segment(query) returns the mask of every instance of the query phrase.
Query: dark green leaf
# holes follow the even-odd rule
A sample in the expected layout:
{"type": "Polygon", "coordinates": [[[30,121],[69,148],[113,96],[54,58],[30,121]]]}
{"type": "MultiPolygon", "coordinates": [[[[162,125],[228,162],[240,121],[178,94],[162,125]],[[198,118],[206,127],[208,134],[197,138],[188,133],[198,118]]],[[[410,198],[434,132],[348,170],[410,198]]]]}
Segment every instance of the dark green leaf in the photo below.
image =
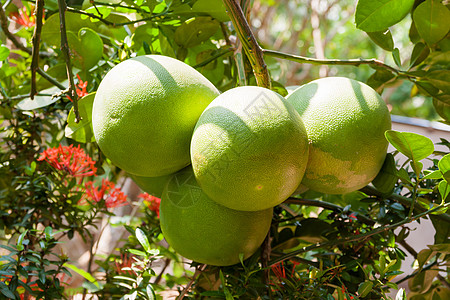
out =
{"type": "Polygon", "coordinates": [[[360,284],[358,288],[358,294],[362,297],[364,297],[368,295],[372,289],[373,287],[373,282],[371,281],[365,281],[360,284]]]}
{"type": "Polygon", "coordinates": [[[438,189],[442,199],[442,201],[445,201],[447,198],[450,192],[450,186],[446,180],[441,180],[438,185],[438,189]]]}
{"type": "Polygon", "coordinates": [[[443,91],[444,93],[449,94],[450,94],[450,70],[437,70],[431,72],[427,74],[426,79],[432,84],[436,87],[443,91]]]}
{"type": "Polygon", "coordinates": [[[415,83],[419,90],[426,95],[428,95],[434,97],[438,95],[439,93],[439,89],[432,85],[430,82],[426,81],[417,80],[415,83]]]}
{"type": "Polygon", "coordinates": [[[385,84],[395,77],[395,75],[391,72],[384,69],[378,69],[371,75],[367,81],[367,84],[377,91],[377,92],[381,92],[385,84]]]}
{"type": "Polygon", "coordinates": [[[448,32],[450,28],[450,12],[445,5],[441,4],[439,0],[427,0],[422,3],[414,10],[413,17],[414,22],[418,32],[421,37],[430,45],[435,43],[439,41],[445,37],[448,32]]]}
{"type": "Polygon", "coordinates": [[[408,13],[411,9],[414,3],[414,0],[381,0],[377,1],[369,0],[359,0],[356,8],[355,17],[356,27],[367,32],[382,31],[402,20],[408,13]]]}
{"type": "Polygon", "coordinates": [[[419,42],[414,47],[410,60],[410,68],[416,66],[425,60],[428,56],[430,52],[429,48],[423,43],[419,42]]]}
{"type": "MultiPolygon", "coordinates": [[[[59,97],[45,96],[35,96],[33,101],[31,98],[27,98],[21,101],[17,104],[17,108],[21,110],[32,110],[50,105],[54,103],[59,100],[59,97]]],[[[57,87],[53,87],[45,90],[39,92],[39,93],[44,94],[53,95],[58,93],[62,91],[57,87]]],[[[68,86],[68,82],[67,80],[61,83],[61,84],[66,87],[68,86]]]]}
{"type": "Polygon", "coordinates": [[[429,247],[430,249],[439,253],[446,254],[450,254],[450,243],[446,243],[444,244],[438,244],[430,245],[429,247]]]}
{"type": "Polygon", "coordinates": [[[434,242],[436,244],[447,243],[450,235],[450,226],[448,226],[448,223],[434,216],[430,216],[430,218],[435,229],[434,242]]]}
{"type": "Polygon", "coordinates": [[[209,17],[197,17],[187,21],[180,26],[176,29],[174,38],[176,43],[181,47],[185,48],[189,48],[198,45],[207,40],[216,33],[219,28],[219,23],[215,20],[209,17]]]}
{"type": "Polygon", "coordinates": [[[16,299],[15,295],[14,294],[14,293],[9,290],[8,286],[2,282],[0,283],[3,283],[0,287],[2,294],[10,299],[16,299]]]}
{"type": "Polygon", "coordinates": [[[136,228],[136,229],[135,233],[136,237],[146,252],[149,253],[151,249],[150,244],[148,240],[148,239],[145,234],[140,228],[136,228]]]}
{"type": "Polygon", "coordinates": [[[93,134],[92,123],[92,114],[93,102],[95,97],[95,93],[91,93],[82,98],[78,100],[78,105],[81,121],[77,123],[75,121],[75,117],[74,108],[71,109],[68,115],[67,122],[65,129],[65,136],[74,140],[81,143],[94,142],[95,138],[93,134]]]}
{"type": "Polygon", "coordinates": [[[378,174],[372,182],[375,187],[381,192],[387,194],[391,194],[396,184],[398,179],[396,165],[393,155],[389,153],[386,156],[383,166],[378,174]]]}
{"type": "Polygon", "coordinates": [[[392,51],[392,55],[395,63],[398,67],[401,67],[401,62],[400,53],[398,48],[396,48],[392,51]]]}
{"type": "Polygon", "coordinates": [[[389,29],[384,31],[367,32],[367,34],[371,39],[372,41],[383,49],[387,51],[392,51],[394,48],[394,44],[392,36],[390,31],[389,29]]]}
{"type": "Polygon", "coordinates": [[[387,139],[396,149],[409,158],[416,164],[416,163],[432,154],[434,150],[434,146],[432,141],[428,138],[424,136],[415,133],[405,132],[399,132],[390,130],[385,133],[387,139]]]}

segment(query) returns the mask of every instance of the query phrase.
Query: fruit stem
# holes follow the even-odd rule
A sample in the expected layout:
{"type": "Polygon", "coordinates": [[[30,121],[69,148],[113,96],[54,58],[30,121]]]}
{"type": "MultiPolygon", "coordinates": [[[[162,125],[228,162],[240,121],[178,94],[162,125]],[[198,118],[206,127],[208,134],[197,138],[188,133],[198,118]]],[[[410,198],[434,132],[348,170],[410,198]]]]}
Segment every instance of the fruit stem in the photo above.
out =
{"type": "Polygon", "coordinates": [[[264,61],[262,48],[258,44],[254,35],[245,17],[240,5],[234,0],[222,0],[225,6],[235,29],[241,42],[252,67],[256,80],[258,86],[271,89],[271,82],[267,66],[264,61]]]}
{"type": "Polygon", "coordinates": [[[32,51],[32,60],[30,70],[31,68],[31,84],[30,97],[33,101],[35,95],[37,94],[36,79],[36,73],[39,66],[39,50],[40,40],[42,25],[44,6],[44,0],[36,0],[36,6],[35,10],[36,20],[35,27],[32,39],[33,46],[32,51]]]}

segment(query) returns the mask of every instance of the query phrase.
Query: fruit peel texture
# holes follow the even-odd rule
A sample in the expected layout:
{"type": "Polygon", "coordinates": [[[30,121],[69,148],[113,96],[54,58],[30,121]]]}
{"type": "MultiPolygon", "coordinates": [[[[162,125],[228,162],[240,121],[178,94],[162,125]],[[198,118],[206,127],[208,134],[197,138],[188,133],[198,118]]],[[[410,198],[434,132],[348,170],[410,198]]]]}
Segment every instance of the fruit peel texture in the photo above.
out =
{"type": "Polygon", "coordinates": [[[310,153],[308,165],[302,184],[313,190],[330,194],[340,194],[355,191],[367,185],[378,173],[385,159],[388,143],[383,133],[391,128],[391,121],[388,109],[381,97],[370,87],[358,81],[341,77],[329,77],[313,81],[295,90],[287,99],[299,113],[306,127],[310,144],[310,153]]]}
{"type": "Polygon", "coordinates": [[[191,159],[195,175],[199,184],[207,195],[220,204],[233,209],[247,211],[263,210],[278,205],[290,196],[295,190],[303,177],[308,157],[308,142],[305,128],[297,112],[283,97],[272,91],[259,87],[247,87],[235,88],[227,91],[218,97],[205,109],[196,125],[191,143],[191,159]]]}
{"type": "Polygon", "coordinates": [[[272,208],[261,211],[253,212],[236,211],[218,204],[207,196],[201,189],[197,183],[191,167],[187,167],[173,176],[164,189],[161,201],[160,212],[160,222],[163,235],[171,247],[181,255],[196,262],[219,266],[225,266],[240,263],[239,255],[243,254],[245,259],[255,253],[264,240],[269,230],[273,212],[272,208]]]}
{"type": "Polygon", "coordinates": [[[189,147],[190,141],[194,127],[201,113],[206,107],[220,92],[202,75],[191,67],[173,58],[157,55],[146,55],[129,59],[119,64],[109,71],[100,84],[94,101],[93,112],[93,129],[96,140],[103,153],[117,166],[134,175],[152,177],[167,175],[177,171],[190,164],[189,147]]]}

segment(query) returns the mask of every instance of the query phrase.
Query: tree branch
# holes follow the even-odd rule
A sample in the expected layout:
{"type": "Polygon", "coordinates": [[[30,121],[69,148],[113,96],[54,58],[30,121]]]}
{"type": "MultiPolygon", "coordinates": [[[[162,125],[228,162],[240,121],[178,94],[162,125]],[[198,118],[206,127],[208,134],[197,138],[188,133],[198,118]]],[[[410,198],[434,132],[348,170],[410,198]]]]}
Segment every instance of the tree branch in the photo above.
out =
{"type": "Polygon", "coordinates": [[[410,75],[406,75],[405,73],[386,64],[376,59],[350,59],[346,60],[338,59],[318,59],[301,56],[265,49],[262,49],[263,53],[270,56],[289,60],[294,61],[300,63],[306,63],[316,65],[351,65],[353,66],[368,65],[375,68],[383,68],[389,70],[389,71],[398,75],[405,75],[403,76],[411,77],[410,75]]]}
{"type": "Polygon", "coordinates": [[[243,47],[246,54],[252,66],[253,70],[258,86],[269,88],[271,87],[271,83],[267,66],[264,61],[262,49],[257,42],[240,6],[235,0],[222,0],[225,6],[243,47]]]}
{"type": "Polygon", "coordinates": [[[33,46],[32,51],[31,74],[31,86],[30,97],[33,101],[34,96],[37,92],[36,81],[36,72],[39,67],[39,58],[40,38],[41,34],[42,24],[44,5],[44,0],[36,0],[36,6],[35,10],[36,20],[36,24],[34,29],[34,33],[32,39],[33,46]]]}
{"type": "Polygon", "coordinates": [[[75,88],[70,57],[66,30],[65,17],[65,13],[67,9],[66,5],[65,0],[58,0],[60,21],[61,41],[61,50],[65,59],[67,75],[69,82],[68,93],[73,101],[75,117],[75,122],[79,122],[81,119],[78,108],[78,100],[75,88]]]}
{"type": "MultiPolygon", "coordinates": [[[[304,205],[309,206],[320,207],[326,209],[334,211],[341,212],[345,209],[344,208],[335,204],[319,200],[309,199],[300,199],[298,198],[290,197],[283,203],[288,204],[304,205]]],[[[361,214],[355,212],[355,215],[358,220],[365,224],[371,225],[375,224],[375,222],[369,218],[361,214]]],[[[350,210],[349,213],[353,213],[350,210]]]]}

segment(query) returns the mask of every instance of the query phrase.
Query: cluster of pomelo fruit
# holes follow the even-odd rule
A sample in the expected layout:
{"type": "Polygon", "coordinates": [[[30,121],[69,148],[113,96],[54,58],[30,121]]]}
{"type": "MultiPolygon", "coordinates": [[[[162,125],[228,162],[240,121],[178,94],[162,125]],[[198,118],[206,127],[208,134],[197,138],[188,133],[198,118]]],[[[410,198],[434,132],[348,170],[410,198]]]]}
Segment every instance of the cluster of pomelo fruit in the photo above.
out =
{"type": "Polygon", "coordinates": [[[384,102],[374,90],[361,82],[341,77],[319,79],[299,87],[286,98],[266,88],[251,86],[233,88],[221,94],[205,77],[191,67],[173,58],[156,55],[145,55],[126,60],[114,67],[102,80],[95,97],[92,120],[95,138],[100,148],[111,162],[126,171],[144,191],[161,198],[160,217],[162,231],[168,243],[181,255],[197,262],[221,266],[235,264],[255,253],[263,241],[270,227],[273,207],[283,202],[302,186],[324,193],[347,193],[367,185],[378,173],[383,163],[387,147],[384,132],[390,128],[390,115],[384,102]]]}

